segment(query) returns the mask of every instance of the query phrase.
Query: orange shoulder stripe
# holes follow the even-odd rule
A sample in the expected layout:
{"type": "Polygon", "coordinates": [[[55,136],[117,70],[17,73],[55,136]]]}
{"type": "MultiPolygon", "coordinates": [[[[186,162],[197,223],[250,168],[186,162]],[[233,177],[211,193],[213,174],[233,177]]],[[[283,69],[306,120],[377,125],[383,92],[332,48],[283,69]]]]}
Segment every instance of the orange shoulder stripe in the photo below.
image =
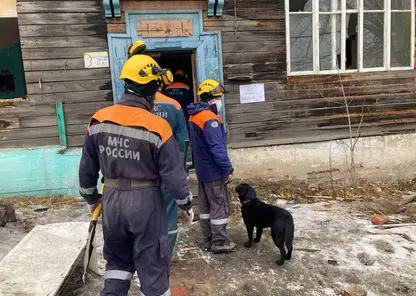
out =
{"type": "Polygon", "coordinates": [[[181,88],[183,88],[189,90],[190,88],[189,86],[183,83],[179,82],[175,82],[166,87],[166,89],[181,88]]]}
{"type": "MultiPolygon", "coordinates": [[[[94,119],[101,123],[105,121],[110,121],[118,124],[124,126],[129,126],[142,127],[152,132],[159,134],[161,138],[163,143],[167,141],[172,135],[172,131],[170,126],[168,122],[162,118],[153,114],[150,112],[141,108],[135,107],[125,106],[117,104],[115,105],[98,110],[91,118],[90,125],[94,119]]],[[[88,128],[89,131],[90,124],[88,128]]]]}
{"type": "Polygon", "coordinates": [[[211,111],[207,110],[204,110],[195,115],[191,115],[189,119],[190,122],[192,122],[197,125],[202,129],[204,129],[204,123],[210,120],[216,120],[220,122],[222,125],[222,121],[220,117],[211,111]]]}
{"type": "Polygon", "coordinates": [[[159,92],[157,92],[155,97],[156,101],[157,102],[168,103],[172,104],[179,110],[183,109],[182,108],[180,104],[175,100],[159,92]]]}

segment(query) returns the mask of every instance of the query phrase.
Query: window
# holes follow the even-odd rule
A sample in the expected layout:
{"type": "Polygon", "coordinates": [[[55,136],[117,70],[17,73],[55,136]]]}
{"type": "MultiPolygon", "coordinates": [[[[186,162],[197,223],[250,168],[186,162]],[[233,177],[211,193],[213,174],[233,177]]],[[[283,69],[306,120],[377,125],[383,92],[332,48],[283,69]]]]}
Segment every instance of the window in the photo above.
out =
{"type": "Polygon", "coordinates": [[[26,95],[26,90],[25,77],[22,56],[18,22],[16,10],[16,1],[6,0],[3,4],[0,0],[0,83],[0,99],[24,98],[26,95]]]}
{"type": "Polygon", "coordinates": [[[287,68],[289,75],[314,74],[326,74],[356,72],[413,69],[414,61],[414,14],[415,0],[286,0],[286,22],[287,68]]]}

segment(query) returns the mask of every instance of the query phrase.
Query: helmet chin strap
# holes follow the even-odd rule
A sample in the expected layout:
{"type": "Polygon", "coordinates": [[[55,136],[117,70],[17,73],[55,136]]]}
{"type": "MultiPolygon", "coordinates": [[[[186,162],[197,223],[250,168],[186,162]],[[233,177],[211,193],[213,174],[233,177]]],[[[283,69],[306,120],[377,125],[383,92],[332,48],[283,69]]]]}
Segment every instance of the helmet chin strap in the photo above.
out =
{"type": "Polygon", "coordinates": [[[156,81],[152,81],[146,85],[142,85],[132,84],[126,85],[125,88],[126,93],[130,93],[140,97],[142,97],[152,104],[155,99],[155,94],[158,90],[160,85],[160,82],[156,81]]]}

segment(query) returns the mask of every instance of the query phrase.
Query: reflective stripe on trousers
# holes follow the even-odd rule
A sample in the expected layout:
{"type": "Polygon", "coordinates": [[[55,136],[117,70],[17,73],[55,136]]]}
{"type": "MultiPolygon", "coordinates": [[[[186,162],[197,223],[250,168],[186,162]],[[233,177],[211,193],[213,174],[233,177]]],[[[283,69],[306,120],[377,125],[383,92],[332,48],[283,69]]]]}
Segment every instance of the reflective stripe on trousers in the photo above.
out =
{"type": "Polygon", "coordinates": [[[106,280],[109,279],[127,280],[131,280],[134,274],[127,271],[117,270],[107,270],[104,277],[106,280]]]}
{"type": "Polygon", "coordinates": [[[198,188],[200,215],[200,225],[203,236],[206,240],[211,241],[215,244],[224,242],[228,238],[227,227],[229,214],[228,213],[227,186],[221,181],[203,183],[199,182],[198,188]]]}
{"type": "MultiPolygon", "coordinates": [[[[171,296],[171,293],[169,288],[166,292],[159,296],[171,296]]],[[[146,296],[144,293],[140,292],[140,296],[146,296]]]]}
{"type": "Polygon", "coordinates": [[[223,225],[228,224],[228,218],[223,218],[225,219],[211,219],[210,221],[212,225],[223,225]]]}
{"type": "Polygon", "coordinates": [[[210,219],[210,214],[200,214],[199,217],[201,219],[210,219]]]}
{"type": "Polygon", "coordinates": [[[104,287],[100,294],[102,296],[127,296],[130,288],[132,275],[136,269],[141,283],[141,291],[148,296],[170,295],[166,292],[169,288],[169,253],[167,215],[164,199],[159,188],[155,187],[143,190],[120,190],[108,187],[104,192],[103,199],[103,232],[105,242],[103,252],[106,262],[106,277],[104,287]],[[131,240],[132,235],[137,242],[133,244],[131,240]],[[151,246],[147,248],[139,247],[144,245],[151,246]],[[142,213],[137,216],[137,212],[142,213]]]}

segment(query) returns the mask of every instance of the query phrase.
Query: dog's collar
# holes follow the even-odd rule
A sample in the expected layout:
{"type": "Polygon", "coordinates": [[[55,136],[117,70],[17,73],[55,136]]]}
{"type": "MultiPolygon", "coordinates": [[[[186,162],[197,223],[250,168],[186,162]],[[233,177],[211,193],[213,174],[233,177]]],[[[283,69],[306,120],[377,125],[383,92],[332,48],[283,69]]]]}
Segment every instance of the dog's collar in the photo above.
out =
{"type": "Polygon", "coordinates": [[[242,204],[243,205],[247,204],[255,200],[256,199],[252,199],[252,200],[243,201],[242,204]]]}

